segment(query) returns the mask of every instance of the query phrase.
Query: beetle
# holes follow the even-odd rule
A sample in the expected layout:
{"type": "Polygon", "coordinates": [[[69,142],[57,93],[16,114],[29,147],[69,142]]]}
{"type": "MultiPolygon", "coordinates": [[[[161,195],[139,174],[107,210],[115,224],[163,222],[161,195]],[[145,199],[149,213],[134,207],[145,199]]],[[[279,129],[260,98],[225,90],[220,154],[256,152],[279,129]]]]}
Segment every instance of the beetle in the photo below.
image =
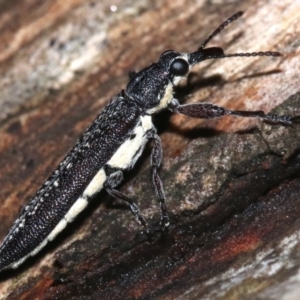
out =
{"type": "Polygon", "coordinates": [[[184,78],[186,78],[193,66],[205,60],[229,57],[270,56],[281,56],[278,52],[262,52],[225,54],[222,48],[218,47],[206,48],[207,43],[218,34],[229,24],[241,16],[244,12],[238,12],[221,24],[204,42],[197,51],[190,53],[181,53],[171,50],[163,52],[157,62],[152,64],[138,72],[131,72],[129,82],[123,90],[111,100],[62,161],[24,208],[4,239],[0,249],[0,270],[11,268],[16,268],[28,258],[39,252],[46,244],[54,239],[88,204],[91,198],[102,189],[106,190],[111,196],[127,203],[139,222],[149,235],[147,223],[141,214],[137,205],[133,200],[116,189],[123,179],[123,173],[133,168],[149,140],[153,141],[150,163],[152,168],[152,179],[156,195],[160,203],[161,213],[161,224],[162,230],[167,229],[170,224],[166,206],[166,199],[162,183],[158,173],[162,160],[162,150],[161,141],[152,120],[152,115],[166,109],[195,118],[216,118],[228,115],[259,118],[264,121],[285,125],[293,125],[298,119],[287,115],[282,116],[266,114],[262,111],[248,111],[230,110],[214,105],[206,103],[187,104],[181,105],[173,96],[174,87],[184,78]]]}

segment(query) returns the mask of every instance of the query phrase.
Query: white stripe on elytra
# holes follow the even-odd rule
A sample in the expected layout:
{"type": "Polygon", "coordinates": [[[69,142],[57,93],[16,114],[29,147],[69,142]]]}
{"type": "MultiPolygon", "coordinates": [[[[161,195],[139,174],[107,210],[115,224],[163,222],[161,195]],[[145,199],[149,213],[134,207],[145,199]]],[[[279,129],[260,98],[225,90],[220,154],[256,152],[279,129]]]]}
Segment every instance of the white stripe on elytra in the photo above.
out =
{"type": "MultiPolygon", "coordinates": [[[[141,154],[147,141],[148,141],[147,132],[153,128],[151,116],[140,116],[140,121],[133,131],[134,138],[129,138],[120,146],[112,157],[106,164],[118,169],[127,169],[133,167],[136,161],[141,154]]],[[[16,268],[25,261],[28,257],[33,256],[39,252],[48,242],[53,240],[67,225],[67,224],[72,222],[75,218],[88,204],[88,199],[90,198],[102,189],[107,177],[103,168],[101,168],[94,177],[84,191],[81,197],[78,198],[65,215],[50,233],[34,250],[16,262],[6,267],[16,268]]]]}
{"type": "Polygon", "coordinates": [[[28,257],[33,256],[38,253],[41,249],[45,247],[48,242],[53,240],[67,225],[67,224],[72,222],[77,215],[86,207],[88,203],[87,199],[92,196],[103,188],[103,185],[106,179],[105,171],[102,167],[94,177],[83,193],[83,196],[78,198],[74,204],[71,207],[65,216],[60,221],[50,233],[35,249],[25,256],[16,262],[7,267],[16,268],[25,261],[28,257]]]}
{"type": "Polygon", "coordinates": [[[124,142],[118,149],[106,164],[114,168],[124,170],[133,167],[136,161],[141,154],[142,150],[143,150],[145,145],[148,140],[147,134],[146,133],[153,128],[152,117],[147,115],[140,117],[140,121],[134,129],[132,133],[136,136],[131,139],[129,138],[126,140],[124,142]]]}

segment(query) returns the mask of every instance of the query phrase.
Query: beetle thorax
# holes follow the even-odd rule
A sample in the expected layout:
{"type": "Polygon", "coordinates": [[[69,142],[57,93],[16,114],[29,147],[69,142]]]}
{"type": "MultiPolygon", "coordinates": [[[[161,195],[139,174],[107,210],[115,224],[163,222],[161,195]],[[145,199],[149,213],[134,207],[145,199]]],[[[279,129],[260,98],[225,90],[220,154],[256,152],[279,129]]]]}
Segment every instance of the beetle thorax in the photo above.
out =
{"type": "Polygon", "coordinates": [[[164,93],[161,94],[163,95],[159,95],[159,99],[160,97],[158,104],[154,107],[150,109],[147,110],[147,113],[152,114],[160,111],[166,108],[167,108],[168,105],[173,98],[173,84],[170,82],[165,86],[164,93]]]}

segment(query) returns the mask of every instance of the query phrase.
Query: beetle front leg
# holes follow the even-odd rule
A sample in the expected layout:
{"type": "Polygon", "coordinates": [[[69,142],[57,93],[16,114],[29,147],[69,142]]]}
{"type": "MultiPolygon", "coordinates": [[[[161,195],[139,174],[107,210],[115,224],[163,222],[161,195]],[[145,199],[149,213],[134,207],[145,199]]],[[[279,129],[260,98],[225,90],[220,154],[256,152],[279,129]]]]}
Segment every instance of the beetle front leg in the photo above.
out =
{"type": "Polygon", "coordinates": [[[169,221],[169,217],[166,206],[166,199],[164,191],[162,182],[158,173],[158,170],[161,164],[162,160],[162,149],[160,137],[158,136],[156,132],[150,132],[149,136],[153,141],[153,146],[151,154],[150,162],[152,169],[152,179],[154,187],[155,192],[160,202],[161,214],[161,225],[163,230],[166,230],[169,226],[170,225],[169,221]]]}
{"type": "Polygon", "coordinates": [[[267,122],[275,124],[279,124],[291,126],[296,123],[300,123],[300,116],[293,117],[288,115],[283,115],[281,116],[273,114],[266,114],[262,111],[254,111],[234,110],[230,110],[214,105],[206,103],[199,103],[182,105],[174,98],[169,105],[169,109],[174,112],[176,112],[195,118],[202,118],[206,119],[215,118],[221,117],[227,115],[231,115],[241,117],[250,117],[259,118],[267,122]]]}

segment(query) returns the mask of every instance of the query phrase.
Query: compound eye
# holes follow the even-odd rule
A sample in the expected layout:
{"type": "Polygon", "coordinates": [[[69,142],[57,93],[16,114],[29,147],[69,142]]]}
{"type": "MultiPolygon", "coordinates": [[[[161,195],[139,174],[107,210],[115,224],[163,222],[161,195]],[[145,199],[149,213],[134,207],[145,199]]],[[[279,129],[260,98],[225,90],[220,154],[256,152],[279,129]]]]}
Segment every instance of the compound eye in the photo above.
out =
{"type": "Polygon", "coordinates": [[[170,71],[173,75],[178,76],[183,76],[187,74],[189,70],[189,65],[187,61],[181,58],[177,58],[171,63],[170,67],[170,71]]]}

